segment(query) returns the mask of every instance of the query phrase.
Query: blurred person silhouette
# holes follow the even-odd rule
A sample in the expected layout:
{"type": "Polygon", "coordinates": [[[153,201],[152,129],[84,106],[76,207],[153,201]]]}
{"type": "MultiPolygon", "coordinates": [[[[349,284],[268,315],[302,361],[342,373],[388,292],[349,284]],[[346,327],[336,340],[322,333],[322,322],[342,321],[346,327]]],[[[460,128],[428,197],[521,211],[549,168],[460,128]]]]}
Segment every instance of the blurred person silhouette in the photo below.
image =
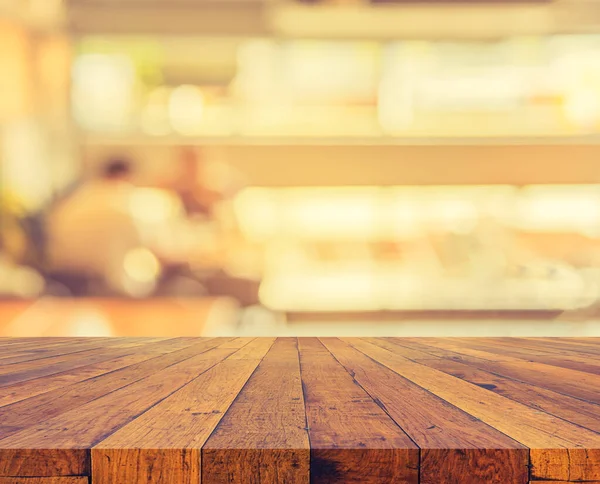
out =
{"type": "Polygon", "coordinates": [[[204,285],[189,269],[189,252],[195,242],[193,231],[179,197],[171,189],[140,186],[135,183],[135,165],[124,158],[112,158],[104,165],[96,176],[80,183],[56,203],[47,217],[47,263],[51,280],[65,287],[70,295],[81,296],[199,296],[207,294],[204,285]]]}
{"type": "Polygon", "coordinates": [[[203,149],[191,146],[183,146],[178,149],[177,157],[179,161],[180,169],[173,186],[181,200],[189,216],[215,220],[221,215],[217,211],[223,208],[246,184],[243,176],[228,164],[209,160],[203,149]]]}
{"type": "Polygon", "coordinates": [[[190,270],[205,286],[209,295],[216,296],[229,296],[235,298],[244,307],[260,305],[259,298],[260,277],[253,271],[242,266],[258,264],[247,261],[256,257],[242,236],[233,207],[233,200],[237,192],[245,186],[243,176],[226,163],[210,161],[203,150],[197,147],[183,146],[177,150],[176,155],[180,169],[177,177],[171,182],[170,187],[179,197],[187,215],[190,224],[198,235],[198,246],[204,245],[204,249],[191,258],[190,270]]]}
{"type": "Polygon", "coordinates": [[[62,199],[58,201],[47,216],[46,231],[46,254],[49,274],[51,278],[66,287],[71,294],[76,296],[121,294],[130,295],[141,295],[148,290],[159,269],[158,263],[150,252],[145,252],[142,236],[131,212],[131,200],[136,188],[132,182],[133,165],[129,160],[122,158],[112,158],[105,163],[96,175],[81,183],[62,199]]]}

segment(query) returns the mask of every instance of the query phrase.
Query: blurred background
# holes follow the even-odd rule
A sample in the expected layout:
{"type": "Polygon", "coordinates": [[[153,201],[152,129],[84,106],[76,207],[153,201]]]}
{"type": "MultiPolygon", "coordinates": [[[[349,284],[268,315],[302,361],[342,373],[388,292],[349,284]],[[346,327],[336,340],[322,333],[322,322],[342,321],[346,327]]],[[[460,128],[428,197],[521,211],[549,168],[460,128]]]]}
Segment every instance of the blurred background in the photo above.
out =
{"type": "Polygon", "coordinates": [[[0,0],[0,336],[355,335],[465,335],[600,336],[600,0],[418,0],[0,0]]]}

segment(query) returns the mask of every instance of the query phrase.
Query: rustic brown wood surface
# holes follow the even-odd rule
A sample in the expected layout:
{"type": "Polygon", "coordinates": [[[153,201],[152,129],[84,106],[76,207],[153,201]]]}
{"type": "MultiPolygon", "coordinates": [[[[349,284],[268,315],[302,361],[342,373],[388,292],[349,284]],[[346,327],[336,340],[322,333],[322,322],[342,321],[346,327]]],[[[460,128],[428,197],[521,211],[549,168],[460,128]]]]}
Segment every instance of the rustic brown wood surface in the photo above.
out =
{"type": "Polygon", "coordinates": [[[71,477],[37,478],[21,478],[17,477],[7,478],[0,478],[0,484],[89,484],[89,477],[71,477]]]}
{"type": "Polygon", "coordinates": [[[224,338],[0,338],[0,484],[89,484],[352,483],[460,484],[600,483],[600,338],[224,338]]]}

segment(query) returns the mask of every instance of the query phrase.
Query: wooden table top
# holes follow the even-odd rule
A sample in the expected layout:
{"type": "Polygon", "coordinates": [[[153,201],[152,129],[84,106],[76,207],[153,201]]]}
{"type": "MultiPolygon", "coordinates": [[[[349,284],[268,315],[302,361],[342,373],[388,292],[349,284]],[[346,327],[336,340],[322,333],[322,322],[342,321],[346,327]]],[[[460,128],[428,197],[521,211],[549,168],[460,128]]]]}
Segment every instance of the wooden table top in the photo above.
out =
{"type": "Polygon", "coordinates": [[[178,338],[0,338],[0,484],[80,484],[303,483],[400,483],[443,484],[573,482],[600,483],[600,339],[420,338],[178,338]]]}

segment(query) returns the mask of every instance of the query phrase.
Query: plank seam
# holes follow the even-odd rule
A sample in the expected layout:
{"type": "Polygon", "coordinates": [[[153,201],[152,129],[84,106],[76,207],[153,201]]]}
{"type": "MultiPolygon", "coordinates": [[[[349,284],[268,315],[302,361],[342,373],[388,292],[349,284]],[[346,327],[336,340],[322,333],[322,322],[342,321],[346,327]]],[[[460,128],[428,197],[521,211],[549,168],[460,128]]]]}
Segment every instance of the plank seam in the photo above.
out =
{"type": "Polygon", "coordinates": [[[307,406],[306,393],[307,395],[306,388],[303,376],[302,365],[302,361],[300,357],[299,342],[298,337],[295,337],[295,345],[297,354],[302,394],[304,409],[305,431],[306,432],[309,446],[309,454],[308,465],[309,481],[312,481],[311,477],[312,475],[312,446],[310,430],[308,419],[308,415],[306,410],[307,406]]]}
{"type": "Polygon", "coordinates": [[[366,393],[373,401],[390,419],[408,438],[415,445],[418,450],[418,466],[417,470],[418,482],[420,484],[421,480],[421,447],[413,439],[389,413],[382,401],[378,398],[372,395],[355,379],[355,375],[348,370],[337,358],[326,345],[324,345],[320,338],[316,338],[319,342],[342,368],[352,379],[355,385],[356,385],[366,393]]]}
{"type": "MultiPolygon", "coordinates": [[[[130,418],[117,429],[107,434],[104,434],[92,443],[87,451],[91,452],[91,449],[117,431],[121,429],[136,419],[150,410],[163,401],[195,380],[205,373],[219,364],[228,357],[225,357],[197,375],[189,381],[170,392],[162,398],[158,400],[138,414],[130,418]]],[[[89,403],[118,391],[122,390],[135,383],[138,383],[144,379],[154,375],[150,375],[129,384],[125,386],[107,393],[87,403],[89,403]]],[[[190,357],[175,363],[164,368],[162,371],[195,357],[196,355],[190,357]]],[[[202,354],[211,351],[217,347],[215,346],[197,354],[202,354]]]]}
{"type": "MultiPolygon", "coordinates": [[[[33,357],[28,360],[23,360],[11,363],[2,363],[2,366],[7,367],[7,368],[13,365],[18,365],[24,363],[30,363],[38,361],[42,361],[43,366],[43,360],[51,358],[55,358],[65,356],[76,355],[82,352],[100,350],[118,351],[120,348],[115,348],[111,346],[106,347],[102,346],[94,346],[71,352],[41,356],[38,358],[34,357],[37,355],[27,355],[33,357]]],[[[14,358],[12,355],[4,359],[14,358]]],[[[64,345],[68,347],[68,344],[64,345]]],[[[5,373],[8,375],[11,373],[5,373]]]]}
{"type": "MultiPolygon", "coordinates": [[[[464,364],[479,371],[485,372],[498,377],[509,380],[513,382],[526,385],[548,391],[551,391],[560,395],[576,399],[592,405],[599,405],[598,402],[591,401],[585,398],[551,389],[545,387],[534,383],[521,380],[511,376],[480,368],[476,364],[476,363],[465,361],[458,362],[464,364]]],[[[440,349],[444,351],[455,353],[460,356],[464,357],[477,358],[466,354],[450,350],[446,350],[442,348],[438,348],[422,343],[432,348],[440,349]]],[[[431,355],[437,360],[445,360],[455,362],[456,361],[447,356],[439,357],[441,356],[431,355]]],[[[415,350],[415,348],[402,345],[394,341],[389,341],[390,343],[400,347],[415,350]]],[[[429,367],[426,365],[409,357],[400,355],[414,363],[429,367]]],[[[547,364],[545,365],[572,371],[578,371],[570,368],[558,367],[547,364]]],[[[375,345],[381,348],[392,353],[389,349],[379,345],[375,345]]],[[[374,339],[388,341],[387,339],[378,337],[374,339]]],[[[572,423],[588,430],[592,430],[577,424],[572,423]]],[[[559,418],[566,421],[563,417],[557,416],[559,418]]],[[[521,360],[526,364],[528,360],[521,360]]],[[[490,360],[489,363],[496,363],[490,360]]],[[[503,395],[504,398],[511,399],[503,395]]],[[[580,373],[588,373],[579,371],[580,373]]],[[[595,374],[589,373],[590,375],[594,375],[595,374]]],[[[427,352],[424,349],[423,352],[427,352]]]]}
{"type": "MultiPolygon", "coordinates": [[[[496,393],[491,390],[487,390],[495,394],[519,404],[524,405],[534,410],[542,412],[564,421],[570,424],[581,428],[600,435],[598,431],[572,421],[562,416],[535,406],[531,403],[527,403],[515,399],[509,395],[496,393]]],[[[590,402],[584,399],[575,397],[571,395],[561,393],[554,390],[524,382],[517,380],[485,370],[464,363],[465,365],[487,374],[492,375],[524,385],[554,393],[561,396],[575,399],[597,406],[600,414],[600,406],[595,402],[590,402]]],[[[442,369],[434,368],[422,363],[411,360],[413,362],[441,372],[447,375],[458,379],[467,383],[472,384],[470,381],[456,376],[442,369]]],[[[440,358],[444,360],[448,358],[440,358]]]]}
{"type": "MultiPolygon", "coordinates": [[[[134,352],[116,356],[114,355],[105,360],[101,360],[87,365],[66,370],[58,373],[42,376],[28,380],[24,380],[1,388],[10,391],[11,387],[51,377],[59,377],[62,375],[67,375],[71,372],[83,370],[91,366],[103,364],[116,359],[129,357],[136,354],[135,350],[134,352]]],[[[150,356],[146,359],[118,368],[87,378],[69,383],[59,388],[68,387],[91,380],[108,375],[112,373],[124,370],[132,366],[150,361],[154,359],[160,358],[178,351],[183,351],[198,343],[194,343],[187,347],[176,349],[154,356],[150,356]]],[[[42,392],[38,394],[18,400],[12,402],[7,404],[0,405],[0,409],[16,403],[22,402],[26,400],[40,396],[55,390],[54,389],[47,392],[42,392]]],[[[209,341],[215,338],[207,338],[208,342],[209,341]]],[[[157,342],[156,344],[163,343],[161,342],[157,342]]]]}
{"type": "MultiPolygon", "coordinates": [[[[227,410],[223,412],[221,418],[207,437],[200,451],[201,454],[204,446],[210,439],[218,427],[221,422],[225,417],[231,408],[238,399],[241,394],[248,384],[250,380],[257,370],[264,359],[272,349],[277,339],[274,339],[271,344],[269,348],[261,358],[259,362],[246,380],[238,393],[227,408],[227,410]]],[[[202,476],[202,469],[199,470],[202,476]]],[[[236,352],[240,350],[238,349],[236,352]]]]}
{"type": "MultiPolygon", "coordinates": [[[[447,401],[443,398],[400,374],[391,368],[378,361],[348,341],[348,344],[383,368],[386,368],[410,383],[419,387],[436,398],[444,401],[461,412],[481,422],[481,423],[502,434],[513,441],[521,445],[530,452],[530,447],[511,436],[473,415],[467,412],[461,408],[447,401]]],[[[393,354],[390,350],[371,343],[372,344],[393,354]]],[[[420,363],[409,360],[413,363],[421,365],[420,363]]],[[[360,338],[358,339],[364,340],[364,338],[360,338]]],[[[446,374],[443,375],[452,376],[446,374]]]]}

